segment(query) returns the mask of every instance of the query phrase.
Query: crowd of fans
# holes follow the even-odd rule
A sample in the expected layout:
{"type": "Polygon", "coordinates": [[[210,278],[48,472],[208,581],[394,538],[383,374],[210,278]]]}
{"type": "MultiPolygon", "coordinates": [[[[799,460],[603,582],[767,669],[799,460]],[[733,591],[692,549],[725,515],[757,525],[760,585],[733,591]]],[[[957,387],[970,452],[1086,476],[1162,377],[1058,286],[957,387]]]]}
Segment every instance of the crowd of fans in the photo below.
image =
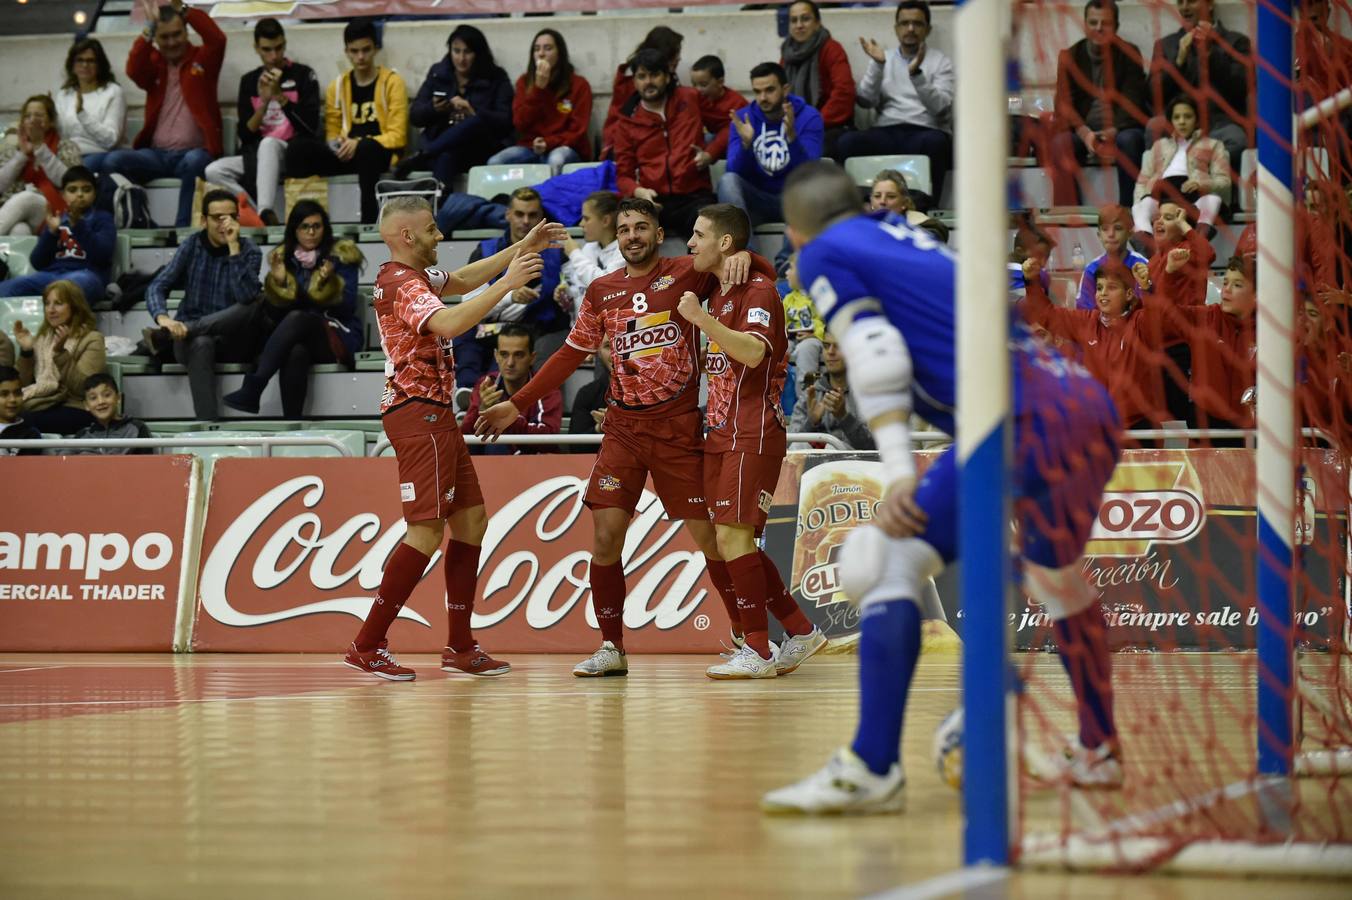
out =
{"type": "MultiPolygon", "coordinates": [[[[510,395],[560,346],[590,281],[624,264],[615,237],[615,209],[621,195],[658,203],[667,237],[688,237],[700,208],[719,201],[743,207],[756,225],[780,221],[783,180],[797,165],[812,159],[920,154],[929,160],[930,185],[918,192],[893,168],[878,172],[860,203],[891,211],[942,243],[949,229],[930,214],[943,199],[953,160],[954,64],[928,41],[934,23],[926,0],[901,0],[894,9],[895,46],[859,36],[868,63],[857,73],[812,0],[790,2],[780,58],[747,65],[751,97],[726,87],[725,61],[705,55],[681,71],[682,35],[665,25],[654,28],[616,70],[600,139],[591,136],[593,86],[575,70],[563,32],[541,28],[515,83],[497,61],[482,29],[459,23],[416,93],[381,58],[381,31],[372,20],[352,21],[342,32],[349,68],[322,91],[313,69],[289,57],[285,30],[274,18],[256,23],[253,48],[260,64],[239,79],[237,150],[225,157],[217,83],[228,41],[206,12],[142,0],[147,26],[132,45],[124,73],[146,93],[144,128],[123,148],[127,101],[99,40],[82,37],[69,49],[61,89],[25,100],[19,121],[0,143],[0,234],[37,234],[30,273],[0,281],[0,296],[43,295],[43,326],[0,339],[0,435],[30,426],[46,433],[124,435],[145,430],[118,417],[117,386],[104,376],[104,342],[91,311],[107,288],[116,238],[111,205],[121,184],[179,178],[176,227],[196,226],[144,292],[151,319],[140,352],[186,367],[196,419],[217,420],[222,406],[257,414],[267,385],[276,377],[286,418],[302,418],[312,364],[352,365],[365,344],[359,307],[363,257],[357,245],[338,237],[323,204],[304,199],[285,208],[282,179],[353,174],[359,179],[361,222],[376,221],[378,181],[429,170],[446,186],[476,165],[542,163],[554,177],[501,198],[451,194],[437,216],[442,231],[488,226],[503,232],[476,247],[472,259],[494,254],[558,209],[569,209],[584,238],[546,253],[540,280],[512,292],[473,330],[454,340],[462,411],[470,428],[479,408],[510,395]],[[244,222],[281,225],[284,241],[267,256],[240,228],[244,222]],[[241,387],[220,399],[215,367],[225,361],[251,364],[241,387]],[[603,166],[565,173],[568,164],[595,161],[603,166]],[[184,291],[176,310],[167,303],[171,291],[184,291]]],[[[1253,142],[1253,55],[1249,39],[1218,22],[1206,0],[1176,0],[1179,28],[1158,38],[1149,57],[1119,35],[1115,0],[1090,0],[1083,8],[1084,38],[1059,54],[1054,113],[1022,125],[1062,206],[1079,204],[1084,166],[1114,165],[1120,202],[1097,212],[1102,256],[1083,264],[1071,309],[1057,303],[1047,269],[1053,240],[1027,219],[1017,222],[1010,278],[1029,319],[1106,381],[1129,425],[1251,426],[1256,247],[1243,239],[1225,269],[1218,305],[1207,304],[1215,234],[1238,204],[1240,156],[1253,142]]],[[[1306,393],[1330,421],[1345,417],[1339,378],[1352,368],[1343,313],[1352,238],[1348,188],[1332,177],[1308,183],[1300,219],[1306,393]]],[[[829,432],[858,450],[872,446],[848,389],[843,359],[794,278],[787,240],[778,258],[796,371],[785,401],[791,431],[829,432]]],[[[1352,42],[1329,31],[1327,0],[1306,0],[1296,48],[1303,102],[1312,104],[1352,82],[1352,42]]],[[[572,434],[603,427],[606,356],[601,353],[595,382],[579,390],[567,423],[572,434]]],[[[521,434],[557,434],[563,427],[561,396],[522,414],[521,434]]],[[[1322,140],[1333,173],[1352,171],[1346,118],[1322,140]]]]}

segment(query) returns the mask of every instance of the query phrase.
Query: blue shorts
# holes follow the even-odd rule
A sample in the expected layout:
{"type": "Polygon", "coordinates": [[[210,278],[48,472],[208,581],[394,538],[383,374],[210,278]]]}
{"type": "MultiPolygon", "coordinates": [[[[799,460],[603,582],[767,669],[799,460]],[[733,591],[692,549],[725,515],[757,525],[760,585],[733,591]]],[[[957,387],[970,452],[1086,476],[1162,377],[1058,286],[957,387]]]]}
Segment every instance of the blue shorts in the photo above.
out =
{"type": "MultiPolygon", "coordinates": [[[[1053,408],[1025,412],[1014,420],[1013,502],[1023,558],[1044,567],[1059,568],[1072,564],[1081,556],[1099,512],[1102,494],[1113,473],[1120,453],[1119,424],[1114,404],[1099,383],[1085,384],[1074,378],[1074,403],[1063,394],[1053,408]]],[[[919,537],[935,548],[947,565],[957,558],[958,482],[956,447],[950,447],[925,473],[916,488],[916,502],[928,514],[928,527],[919,537]]]]}

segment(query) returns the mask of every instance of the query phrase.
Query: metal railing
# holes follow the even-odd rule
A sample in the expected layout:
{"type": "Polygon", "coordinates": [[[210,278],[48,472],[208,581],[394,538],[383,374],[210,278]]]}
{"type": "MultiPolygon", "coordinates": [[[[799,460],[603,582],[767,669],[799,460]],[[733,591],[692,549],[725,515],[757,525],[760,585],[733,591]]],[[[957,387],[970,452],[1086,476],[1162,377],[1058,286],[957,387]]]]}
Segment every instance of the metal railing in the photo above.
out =
{"type": "MultiPolygon", "coordinates": [[[[503,434],[494,443],[505,445],[539,445],[592,446],[599,445],[604,435],[599,434],[585,435],[509,435],[503,434]]],[[[852,449],[836,436],[824,433],[806,432],[796,432],[786,435],[790,444],[801,442],[825,443],[834,450],[848,451],[852,449]]],[[[376,443],[370,452],[370,456],[379,456],[391,447],[390,439],[382,436],[376,443]]],[[[489,443],[476,435],[465,436],[466,443],[472,447],[489,443]]]]}
{"type": "Polygon", "coordinates": [[[171,437],[100,439],[50,438],[28,440],[0,439],[0,449],[16,448],[25,449],[76,449],[82,447],[115,448],[142,448],[236,446],[263,446],[265,456],[270,456],[273,446],[322,446],[332,448],[345,457],[353,457],[351,451],[337,439],[324,436],[300,436],[288,437],[284,434],[243,437],[236,436],[175,438],[171,437]]]}

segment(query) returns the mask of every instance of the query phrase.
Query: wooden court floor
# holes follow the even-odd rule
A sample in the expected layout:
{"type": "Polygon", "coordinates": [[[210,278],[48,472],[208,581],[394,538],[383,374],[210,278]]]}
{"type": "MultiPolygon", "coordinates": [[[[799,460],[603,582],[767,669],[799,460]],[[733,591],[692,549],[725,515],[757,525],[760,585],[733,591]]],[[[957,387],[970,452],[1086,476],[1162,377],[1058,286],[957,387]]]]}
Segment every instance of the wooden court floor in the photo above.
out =
{"type": "MultiPolygon", "coordinates": [[[[512,657],[515,671],[505,678],[471,681],[443,675],[432,657],[409,657],[421,677],[412,685],[375,682],[337,664],[337,657],[208,655],[10,655],[0,655],[0,898],[149,898],[854,897],[923,882],[959,866],[958,794],[939,784],[929,761],[929,734],[957,701],[957,655],[928,655],[921,661],[908,714],[908,811],[902,816],[825,820],[766,818],[755,807],[760,793],[812,771],[852,733],[855,711],[854,659],[816,658],[788,678],[752,683],[712,683],[701,674],[709,659],[676,656],[634,657],[629,678],[582,681],[569,676],[572,657],[512,657]]],[[[1020,874],[980,896],[1094,898],[1348,898],[1348,884],[1020,874]]]]}

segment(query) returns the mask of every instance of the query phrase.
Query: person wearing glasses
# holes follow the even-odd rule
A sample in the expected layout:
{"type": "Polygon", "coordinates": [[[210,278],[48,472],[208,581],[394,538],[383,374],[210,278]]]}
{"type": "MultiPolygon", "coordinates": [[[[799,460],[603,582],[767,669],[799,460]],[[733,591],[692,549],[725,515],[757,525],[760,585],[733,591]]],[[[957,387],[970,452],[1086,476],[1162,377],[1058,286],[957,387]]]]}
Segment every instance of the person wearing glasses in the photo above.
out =
{"type": "Polygon", "coordinates": [[[76,144],[83,156],[83,164],[93,172],[99,172],[105,156],[117,146],[123,136],[127,103],[124,92],[116,80],[103,46],[97,39],[85,38],[74,42],[67,55],[65,65],[66,78],[62,87],[54,96],[59,134],[76,144]]]}
{"type": "Polygon", "coordinates": [[[202,230],[183,242],[168,265],[161,270],[147,289],[146,304],[156,326],[142,332],[150,355],[160,357],[171,351],[173,359],[187,368],[195,418],[204,422],[219,419],[218,389],[214,369],[217,362],[252,362],[266,324],[257,301],[260,293],[261,250],[240,232],[238,200],[225,190],[211,190],[203,198],[202,230]],[[184,298],[172,316],[168,310],[167,294],[175,290],[184,290],[184,298]]]}

